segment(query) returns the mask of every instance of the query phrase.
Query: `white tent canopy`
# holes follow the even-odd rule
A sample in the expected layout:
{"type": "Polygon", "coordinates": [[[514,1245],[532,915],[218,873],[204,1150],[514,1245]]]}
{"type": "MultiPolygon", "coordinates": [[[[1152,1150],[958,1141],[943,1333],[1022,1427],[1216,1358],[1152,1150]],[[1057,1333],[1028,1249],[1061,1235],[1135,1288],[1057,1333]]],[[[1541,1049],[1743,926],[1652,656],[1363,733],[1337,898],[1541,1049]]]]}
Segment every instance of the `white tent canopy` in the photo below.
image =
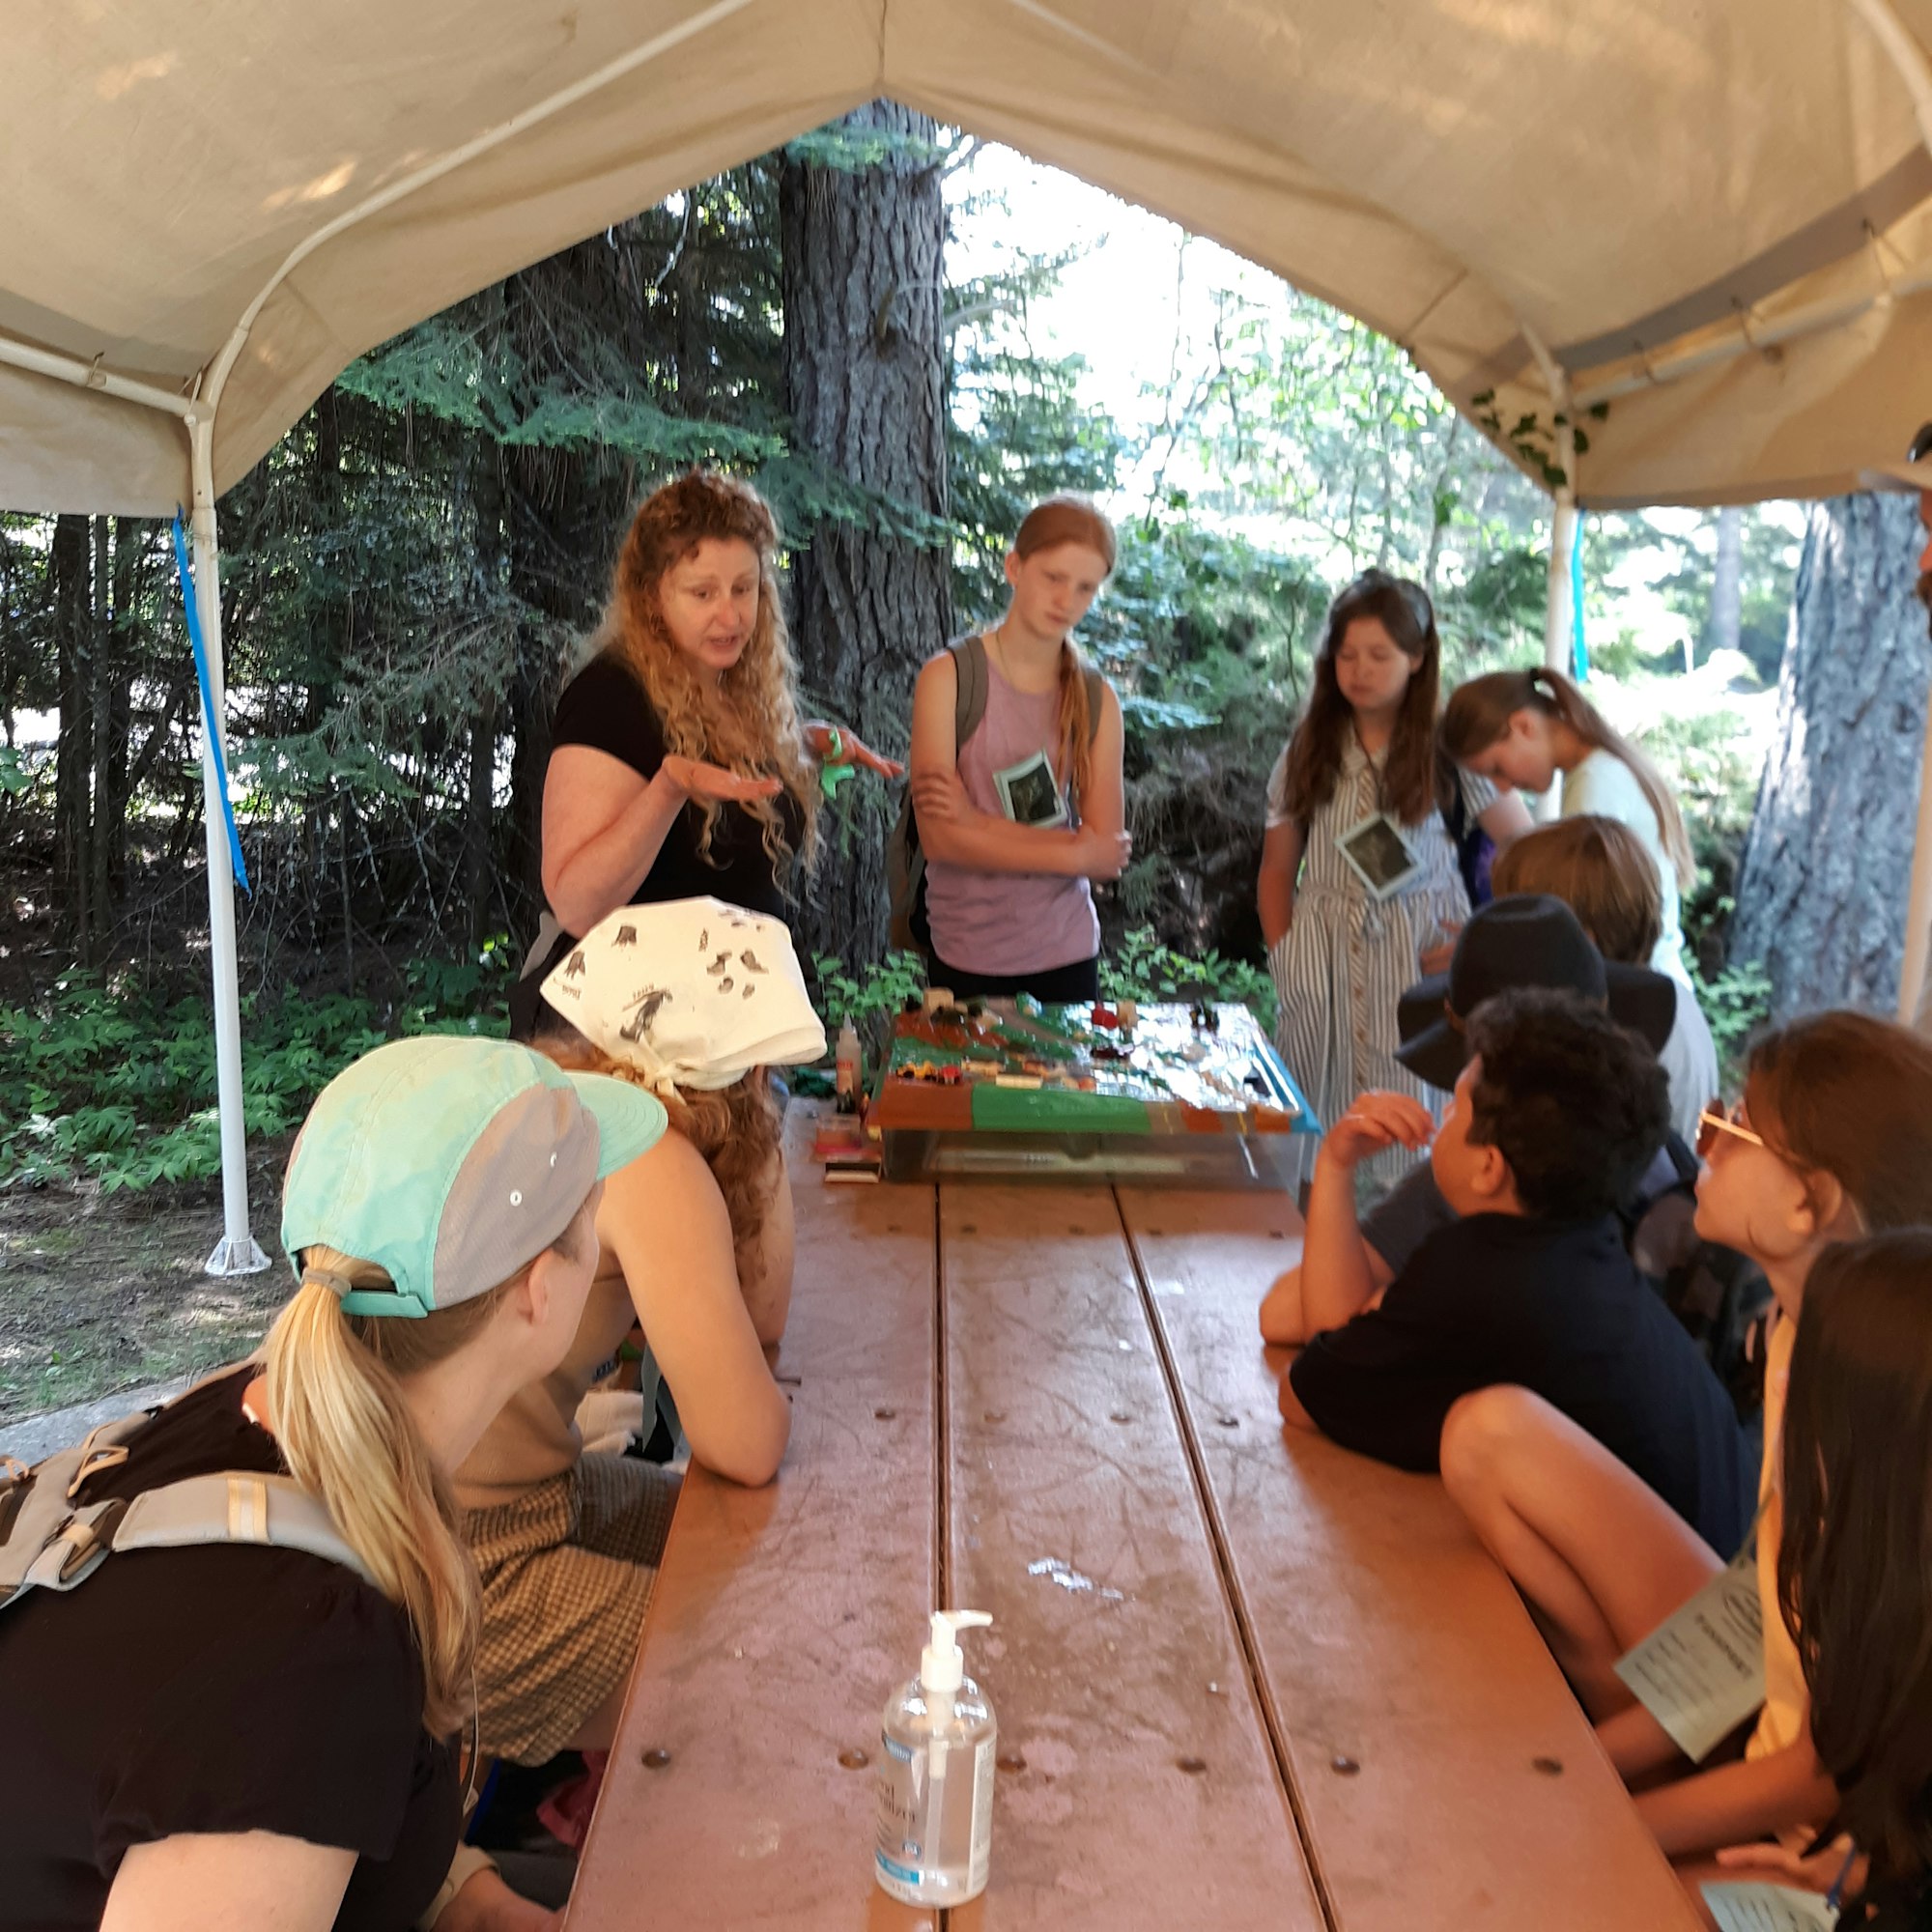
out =
{"type": "MultiPolygon", "coordinates": [[[[680,188],[881,94],[1059,165],[1216,239],[1389,334],[1532,474],[1593,506],[1741,501],[1850,490],[1931,412],[1922,379],[1932,353],[1932,0],[212,0],[167,11],[125,0],[14,10],[0,87],[10,188],[0,209],[0,506],[154,515],[195,501],[204,613],[219,677],[213,497],[259,460],[352,357],[428,314],[680,188]],[[1583,421],[1589,448],[1576,457],[1557,415],[1583,421]]],[[[221,1081],[240,1171],[239,1038],[232,1021],[232,895],[210,811],[217,996],[229,1009],[221,1081]]]]}
{"type": "MultiPolygon", "coordinates": [[[[0,90],[11,180],[0,227],[0,337],[184,398],[198,383],[215,410],[215,488],[245,472],[353,356],[440,306],[703,177],[881,93],[1075,172],[1222,242],[1393,336],[1461,406],[1492,390],[1502,421],[1553,416],[1552,380],[1611,407],[1579,469],[1593,507],[1830,494],[1895,451],[1932,355],[1932,173],[1909,79],[1879,28],[1932,37],[1932,0],[578,0],[545,9],[523,0],[307,0],[299,7],[222,0],[168,11],[128,0],[81,0],[14,16],[0,90]]],[[[0,370],[0,504],[156,514],[188,497],[185,439],[163,415],[11,365],[0,370]]]]}

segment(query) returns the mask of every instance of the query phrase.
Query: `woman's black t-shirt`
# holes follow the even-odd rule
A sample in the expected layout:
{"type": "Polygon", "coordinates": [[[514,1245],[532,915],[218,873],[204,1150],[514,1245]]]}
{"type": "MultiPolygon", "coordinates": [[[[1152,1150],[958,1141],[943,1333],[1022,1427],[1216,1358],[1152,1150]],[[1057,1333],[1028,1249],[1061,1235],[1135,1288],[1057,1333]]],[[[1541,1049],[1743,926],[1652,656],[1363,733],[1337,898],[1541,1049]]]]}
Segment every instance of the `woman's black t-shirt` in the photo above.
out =
{"type": "MultiPolygon", "coordinates": [[[[131,1846],[183,1833],[268,1832],[358,1854],[335,1923],[338,1932],[395,1932],[413,1923],[440,1887],[457,1843],[462,1809],[454,1751],[423,1731],[421,1664],[405,1614],[348,1568],[306,1552],[245,1545],[216,1545],[114,1554],[70,1594],[35,1591],[0,1614],[0,1924],[30,1929],[97,1926],[121,1859],[131,1846]]],[[[85,1501],[126,1496],[196,1474],[233,1470],[286,1473],[271,1437],[246,1418],[240,1404],[251,1373],[245,1368],[181,1397],[129,1440],[128,1463],[88,1482],[85,1501]]]]}
{"type": "MultiPolygon", "coordinates": [[[[740,807],[728,804],[720,809],[708,856],[699,850],[704,827],[702,808],[689,803],[668,830],[655,863],[631,896],[631,903],[652,903],[713,895],[749,910],[783,920],[787,911],[782,884],[764,842],[764,821],[740,807]]],[[[554,746],[582,745],[618,758],[647,779],[655,776],[667,753],[662,724],[639,681],[621,658],[607,650],[594,657],[562,693],[554,724],[554,746]]],[[[776,801],[786,847],[796,853],[803,838],[803,816],[795,799],[782,792],[776,801]]]]}
{"type": "MultiPolygon", "coordinates": [[[[642,904],[709,896],[783,921],[788,909],[780,872],[764,843],[765,822],[736,804],[721,807],[707,854],[700,849],[704,829],[703,808],[689,802],[668,830],[656,860],[628,901],[642,904]]],[[[593,657],[562,692],[554,724],[554,748],[581,745],[615,757],[647,779],[655,776],[667,753],[662,723],[639,680],[621,657],[608,649],[593,657]]],[[[579,937],[560,930],[555,940],[529,960],[510,997],[511,1037],[526,1039],[558,1021],[540,992],[542,982],[579,937]]],[[[804,814],[791,794],[782,791],[775,801],[786,848],[796,854],[804,838],[804,814]]]]}

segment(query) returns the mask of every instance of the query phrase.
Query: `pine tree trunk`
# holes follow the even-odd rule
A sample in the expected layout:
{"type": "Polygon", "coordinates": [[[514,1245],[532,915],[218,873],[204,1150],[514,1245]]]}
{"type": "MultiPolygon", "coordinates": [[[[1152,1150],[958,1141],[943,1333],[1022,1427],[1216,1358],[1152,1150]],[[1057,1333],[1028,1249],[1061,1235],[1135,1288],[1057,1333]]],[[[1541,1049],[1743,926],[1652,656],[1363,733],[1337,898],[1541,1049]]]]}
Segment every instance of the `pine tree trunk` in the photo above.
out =
{"type": "Polygon", "coordinates": [[[139,640],[136,590],[142,538],[139,526],[133,518],[115,519],[113,546],[113,678],[109,704],[106,810],[109,830],[106,840],[109,892],[118,897],[126,886],[128,810],[131,790],[129,776],[133,670],[139,640]]]}
{"type": "Polygon", "coordinates": [[[82,957],[86,957],[90,934],[88,846],[92,700],[89,679],[91,613],[89,523],[83,515],[61,515],[56,522],[51,554],[55,613],[58,723],[56,744],[55,832],[54,880],[57,900],[66,915],[71,936],[82,957]]]}
{"type": "MultiPolygon", "coordinates": [[[[861,141],[887,135],[893,150],[871,165],[840,168],[784,156],[780,181],[785,392],[799,448],[836,476],[930,519],[947,516],[946,345],[941,319],[945,215],[933,121],[882,99],[834,125],[861,141]]],[[[884,532],[876,511],[862,522],[826,519],[806,532],[793,576],[796,642],[807,699],[884,752],[902,752],[907,741],[912,685],[920,665],[951,636],[952,607],[949,548],[884,532]]],[[[801,923],[804,945],[858,963],[884,955],[889,911],[881,852],[897,796],[870,778],[849,781],[825,818],[826,857],[810,890],[801,923]]]]}
{"type": "Polygon", "coordinates": [[[91,921],[89,964],[96,964],[104,951],[109,915],[109,883],[111,848],[112,724],[115,615],[110,593],[111,576],[110,519],[103,515],[94,518],[94,606],[89,674],[91,777],[91,809],[88,858],[91,921]]]}
{"type": "Polygon", "coordinates": [[[1729,505],[1719,512],[1712,593],[1703,647],[1707,661],[1717,651],[1740,647],[1742,609],[1742,509],[1729,505]]]}
{"type": "Polygon", "coordinates": [[[1851,1005],[1889,1014],[1897,998],[1932,648],[1925,611],[1914,595],[1921,535],[1914,497],[1861,494],[1814,504],[1809,514],[1779,679],[1777,727],[1740,870],[1730,943],[1731,962],[1762,961],[1771,979],[1774,1019],[1821,1006],[1851,1005]]]}

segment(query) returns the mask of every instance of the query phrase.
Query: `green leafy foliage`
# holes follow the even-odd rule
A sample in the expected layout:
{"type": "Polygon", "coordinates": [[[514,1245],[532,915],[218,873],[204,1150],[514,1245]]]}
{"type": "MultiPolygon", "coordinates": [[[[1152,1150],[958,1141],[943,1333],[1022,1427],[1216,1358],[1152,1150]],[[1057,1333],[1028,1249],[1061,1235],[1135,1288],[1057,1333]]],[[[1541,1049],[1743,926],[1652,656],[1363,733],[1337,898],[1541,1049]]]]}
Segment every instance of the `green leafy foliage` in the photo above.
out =
{"type": "Polygon", "coordinates": [[[1752,1037],[1768,1021],[1773,988],[1770,978],[1760,962],[1753,960],[1723,968],[1708,978],[1692,967],[1697,996],[1713,1034],[1726,1092],[1738,1092],[1742,1088],[1744,1059],[1752,1037]]]}
{"type": "Polygon", "coordinates": [[[1101,990],[1109,1001],[1126,999],[1146,1004],[1202,999],[1246,1005],[1265,1030],[1273,1030],[1278,1001],[1266,969],[1243,960],[1228,960],[1215,951],[1195,958],[1161,943],[1151,927],[1139,925],[1125,933],[1117,948],[1099,963],[1101,990]]]}
{"type": "MultiPolygon", "coordinates": [[[[0,1099],[0,1187],[93,1179],[106,1192],[213,1176],[220,1164],[212,1017],[206,998],[166,999],[71,972],[36,1007],[0,1009],[0,1046],[11,1071],[0,1099]]],[[[248,1134],[274,1137],[294,1131],[320,1089],[350,1062],[390,1037],[426,1031],[501,1035],[500,1009],[508,954],[497,938],[474,959],[416,961],[408,969],[406,997],[386,1010],[368,998],[337,994],[308,999],[291,990],[242,1001],[244,1119],[248,1134]]]]}

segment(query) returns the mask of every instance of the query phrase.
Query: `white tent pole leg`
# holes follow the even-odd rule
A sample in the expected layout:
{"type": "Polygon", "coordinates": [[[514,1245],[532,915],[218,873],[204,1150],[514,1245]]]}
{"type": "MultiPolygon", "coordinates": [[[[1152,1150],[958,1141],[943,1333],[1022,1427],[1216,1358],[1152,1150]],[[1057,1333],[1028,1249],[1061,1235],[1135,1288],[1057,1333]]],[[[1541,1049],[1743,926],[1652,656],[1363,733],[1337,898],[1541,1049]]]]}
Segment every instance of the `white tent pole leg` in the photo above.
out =
{"type": "MultiPolygon", "coordinates": [[[[225,1233],[207,1262],[207,1272],[219,1277],[265,1271],[270,1261],[252,1236],[249,1220],[239,1011],[239,987],[233,874],[223,801],[218,784],[213,743],[205,743],[203,762],[211,944],[225,1233]]],[[[221,631],[218,539],[212,465],[213,417],[198,411],[188,421],[191,453],[194,584],[210,683],[210,707],[215,729],[225,732],[225,683],[221,631]]]]}
{"type": "Polygon", "coordinates": [[[1557,493],[1553,504],[1550,551],[1548,571],[1544,660],[1546,667],[1568,676],[1573,674],[1575,617],[1573,599],[1573,571],[1578,518],[1574,493],[1566,488],[1557,493]]]}
{"type": "MultiPolygon", "coordinates": [[[[1574,614],[1572,571],[1578,521],[1574,492],[1566,487],[1555,494],[1552,509],[1550,549],[1548,568],[1544,657],[1546,667],[1567,676],[1573,670],[1574,614]]],[[[1561,810],[1561,778],[1538,799],[1537,816],[1544,821],[1555,821],[1561,810]]]]}
{"type": "Polygon", "coordinates": [[[1921,772],[1915,853],[1907,909],[1905,950],[1898,1009],[1899,1021],[1932,1034],[1932,980],[1928,980],[1928,955],[1932,955],[1932,695],[1928,695],[1928,709],[1921,772]]]}

